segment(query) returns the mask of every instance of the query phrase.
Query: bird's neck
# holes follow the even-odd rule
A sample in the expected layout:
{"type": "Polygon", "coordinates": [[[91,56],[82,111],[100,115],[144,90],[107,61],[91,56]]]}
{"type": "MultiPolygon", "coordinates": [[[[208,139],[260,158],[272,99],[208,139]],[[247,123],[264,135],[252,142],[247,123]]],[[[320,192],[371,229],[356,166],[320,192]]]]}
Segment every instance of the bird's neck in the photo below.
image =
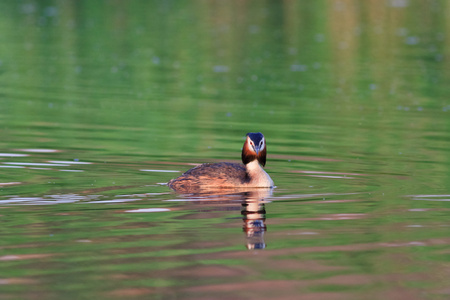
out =
{"type": "Polygon", "coordinates": [[[255,187],[271,187],[273,186],[273,182],[269,175],[266,173],[259,163],[256,159],[251,162],[246,164],[246,170],[248,175],[250,179],[249,185],[251,185],[255,187]]]}

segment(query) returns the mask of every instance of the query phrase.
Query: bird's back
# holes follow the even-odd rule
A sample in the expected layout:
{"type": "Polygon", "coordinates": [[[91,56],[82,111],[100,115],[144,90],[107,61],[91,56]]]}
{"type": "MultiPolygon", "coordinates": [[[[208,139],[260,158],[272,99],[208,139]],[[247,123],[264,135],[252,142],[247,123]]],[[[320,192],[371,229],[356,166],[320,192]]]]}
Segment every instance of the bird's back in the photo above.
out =
{"type": "Polygon", "coordinates": [[[179,177],[168,182],[169,187],[175,190],[182,190],[197,189],[206,187],[225,188],[243,186],[249,180],[244,164],[222,162],[220,163],[208,163],[200,165],[187,171],[179,177]]]}

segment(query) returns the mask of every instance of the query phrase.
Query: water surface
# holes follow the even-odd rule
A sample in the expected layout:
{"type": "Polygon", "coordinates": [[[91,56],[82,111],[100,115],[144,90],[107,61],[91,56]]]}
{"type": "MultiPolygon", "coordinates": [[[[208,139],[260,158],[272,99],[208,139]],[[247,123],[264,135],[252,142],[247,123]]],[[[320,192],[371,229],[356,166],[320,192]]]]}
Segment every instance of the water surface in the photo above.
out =
{"type": "Polygon", "coordinates": [[[444,1],[138,1],[64,1],[7,1],[0,3],[0,265],[0,295],[5,299],[448,299],[449,295],[450,116],[448,3],[444,1]],[[246,132],[261,131],[267,138],[268,158],[266,169],[277,186],[274,190],[231,191],[218,194],[178,195],[163,184],[200,162],[238,161],[246,132]]]}

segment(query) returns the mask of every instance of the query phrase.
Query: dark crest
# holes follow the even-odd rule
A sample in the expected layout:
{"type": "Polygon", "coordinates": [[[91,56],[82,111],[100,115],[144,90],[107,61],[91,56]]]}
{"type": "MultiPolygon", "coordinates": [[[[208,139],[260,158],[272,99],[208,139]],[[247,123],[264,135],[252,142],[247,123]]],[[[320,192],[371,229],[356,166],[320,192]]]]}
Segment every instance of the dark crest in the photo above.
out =
{"type": "Polygon", "coordinates": [[[265,166],[266,160],[266,146],[264,142],[263,145],[260,149],[259,147],[264,138],[263,134],[258,132],[259,133],[248,133],[247,135],[247,139],[244,145],[242,152],[242,160],[244,164],[247,164],[257,159],[259,163],[263,166],[265,166]],[[247,140],[249,139],[252,141],[255,148],[251,147],[249,147],[247,140]],[[256,153],[256,149],[258,149],[258,154],[256,153]]]}
{"type": "Polygon", "coordinates": [[[264,137],[262,133],[258,132],[259,133],[247,133],[247,136],[256,144],[254,145],[259,145],[259,144],[264,137]]]}

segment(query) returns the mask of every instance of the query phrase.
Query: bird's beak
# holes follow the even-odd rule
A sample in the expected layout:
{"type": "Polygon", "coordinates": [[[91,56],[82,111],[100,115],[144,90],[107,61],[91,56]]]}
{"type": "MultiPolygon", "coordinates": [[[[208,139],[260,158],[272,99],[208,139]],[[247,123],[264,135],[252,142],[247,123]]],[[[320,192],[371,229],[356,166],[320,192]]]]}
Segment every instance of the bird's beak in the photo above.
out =
{"type": "Polygon", "coordinates": [[[254,151],[255,149],[256,155],[259,155],[260,150],[258,146],[255,146],[254,151]]]}

